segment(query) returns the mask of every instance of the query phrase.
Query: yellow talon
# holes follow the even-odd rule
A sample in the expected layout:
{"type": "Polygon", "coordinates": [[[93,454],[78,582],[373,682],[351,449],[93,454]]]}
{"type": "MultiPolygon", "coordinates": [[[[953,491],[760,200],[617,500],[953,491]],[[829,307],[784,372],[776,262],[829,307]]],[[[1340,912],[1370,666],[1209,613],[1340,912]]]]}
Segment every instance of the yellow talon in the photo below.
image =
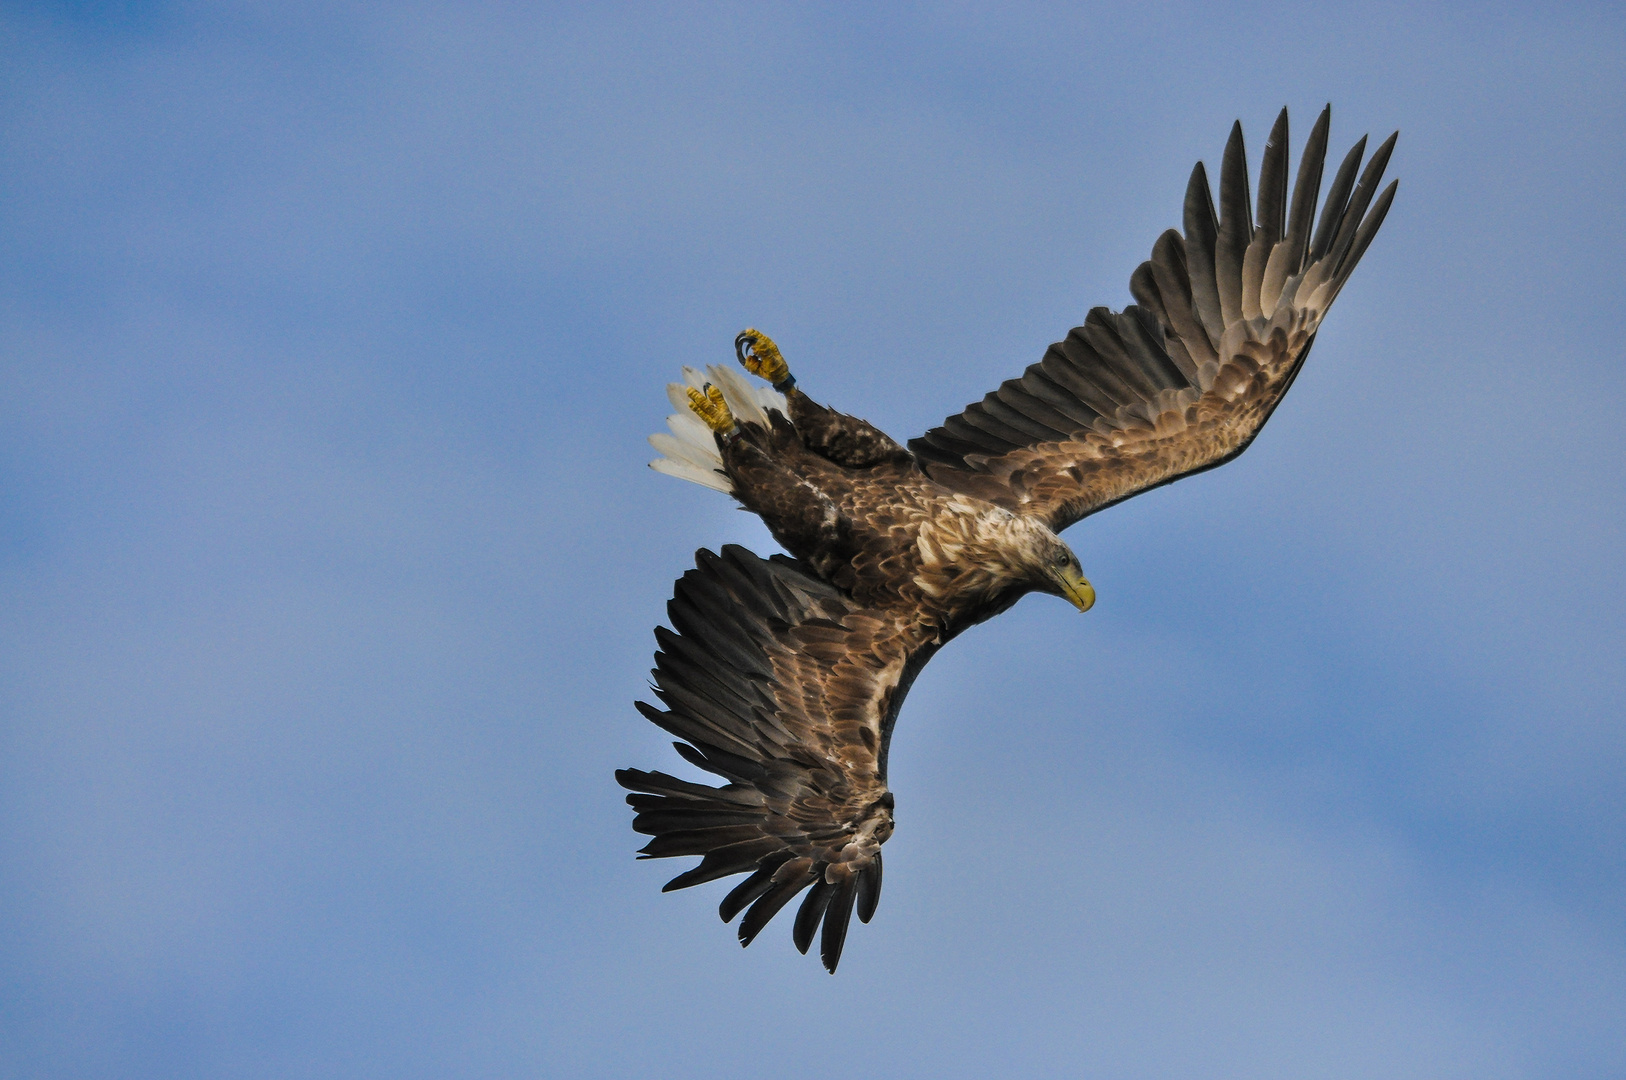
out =
{"type": "Polygon", "coordinates": [[[735,430],[737,425],[722,393],[718,388],[708,383],[704,393],[691,387],[687,389],[691,410],[715,433],[726,435],[735,430]]]}
{"type": "Polygon", "coordinates": [[[736,337],[736,351],[739,361],[749,372],[775,384],[783,383],[790,378],[790,371],[777,346],[768,336],[753,328],[748,328],[736,337]]]}

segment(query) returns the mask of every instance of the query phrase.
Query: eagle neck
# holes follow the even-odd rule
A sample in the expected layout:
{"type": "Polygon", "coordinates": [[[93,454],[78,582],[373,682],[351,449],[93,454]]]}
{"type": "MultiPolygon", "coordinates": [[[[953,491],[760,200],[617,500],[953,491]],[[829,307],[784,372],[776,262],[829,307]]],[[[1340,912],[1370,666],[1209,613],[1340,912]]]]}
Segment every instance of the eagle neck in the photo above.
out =
{"type": "Polygon", "coordinates": [[[921,523],[916,542],[920,564],[915,580],[930,605],[940,610],[946,628],[961,629],[1007,609],[1033,588],[1035,571],[1041,564],[1044,537],[1055,538],[1045,524],[970,497],[955,495],[921,523]]]}

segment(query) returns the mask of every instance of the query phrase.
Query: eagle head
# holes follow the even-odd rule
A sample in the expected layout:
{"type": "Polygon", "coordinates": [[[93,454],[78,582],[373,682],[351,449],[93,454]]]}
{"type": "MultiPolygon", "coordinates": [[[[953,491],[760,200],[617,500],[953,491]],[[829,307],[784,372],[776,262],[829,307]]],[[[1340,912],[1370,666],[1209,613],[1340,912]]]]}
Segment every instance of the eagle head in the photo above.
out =
{"type": "Polygon", "coordinates": [[[921,570],[914,580],[928,596],[942,598],[957,596],[977,604],[995,603],[1000,611],[1027,591],[1041,591],[1066,598],[1082,611],[1088,611],[1095,601],[1094,589],[1083,575],[1078,558],[1043,520],[985,504],[978,506],[972,500],[957,497],[948,501],[941,512],[923,523],[916,538],[921,570]]]}
{"type": "Polygon", "coordinates": [[[1095,591],[1083,574],[1079,560],[1070,547],[1043,522],[1035,518],[1021,515],[1012,515],[1007,526],[1004,547],[1012,568],[1035,590],[1063,597],[1073,603],[1081,612],[1089,610],[1095,601],[1095,591]]]}
{"type": "Polygon", "coordinates": [[[1072,549],[1040,519],[998,510],[998,521],[989,521],[992,544],[1003,572],[996,575],[1006,581],[1068,600],[1081,612],[1087,612],[1096,600],[1096,592],[1089,582],[1072,549]]]}

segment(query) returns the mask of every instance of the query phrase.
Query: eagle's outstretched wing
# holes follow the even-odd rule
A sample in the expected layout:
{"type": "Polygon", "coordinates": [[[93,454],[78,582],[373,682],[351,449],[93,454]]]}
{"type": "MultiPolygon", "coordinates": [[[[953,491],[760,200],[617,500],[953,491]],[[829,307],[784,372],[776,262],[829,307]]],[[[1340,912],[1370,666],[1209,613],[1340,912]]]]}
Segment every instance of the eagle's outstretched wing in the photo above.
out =
{"type": "Polygon", "coordinates": [[[622,770],[616,774],[637,814],[633,828],[654,838],[641,850],[644,857],[702,855],[701,863],[664,886],[669,891],[743,872],[751,872],[720,904],[725,922],[749,906],[738,933],[745,945],[800,891],[812,886],[795,919],[794,942],[805,953],[822,919],[821,955],[826,969],[835,971],[853,908],[867,923],[879,897],[882,869],[880,846],[891,835],[893,798],[885,784],[887,747],[898,709],[915,675],[936,648],[932,632],[902,616],[859,608],[849,597],[783,555],[764,560],[735,545],[719,554],[697,552],[697,566],[678,581],[668,611],[673,630],[658,628],[654,689],[667,711],[638,703],[646,718],[688,742],[674,744],[686,760],[729,781],[722,788],[693,783],[658,772],[622,770]]]}
{"type": "Polygon", "coordinates": [[[1390,205],[1397,182],[1372,201],[1397,136],[1382,143],[1356,181],[1366,139],[1352,148],[1333,180],[1318,224],[1312,234],[1331,109],[1322,112],[1308,140],[1289,201],[1286,109],[1280,113],[1264,151],[1256,218],[1251,203],[1240,123],[1234,126],[1223,159],[1217,216],[1204,166],[1196,165],[1184,200],[1184,234],[1167,230],[1130,280],[1135,304],[1120,314],[1099,307],[1024,373],[908,445],[926,471],[941,484],[1045,519],[1058,531],[1098,510],[1142,491],[1225,462],[1246,448],[1291,384],[1325,314],[1378,229],[1390,205]]]}

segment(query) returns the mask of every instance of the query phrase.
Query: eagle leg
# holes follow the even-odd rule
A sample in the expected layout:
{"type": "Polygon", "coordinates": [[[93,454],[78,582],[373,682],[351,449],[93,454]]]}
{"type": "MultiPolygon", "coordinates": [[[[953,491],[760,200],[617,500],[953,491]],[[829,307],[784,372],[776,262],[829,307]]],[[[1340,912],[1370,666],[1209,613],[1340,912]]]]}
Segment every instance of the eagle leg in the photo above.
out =
{"type": "Polygon", "coordinates": [[[796,388],[796,381],[776,344],[767,336],[752,327],[738,334],[735,342],[737,358],[746,371],[772,382],[774,389],[786,396],[789,417],[806,447],[829,460],[849,468],[866,468],[885,463],[908,465],[914,461],[912,455],[894,441],[865,421],[845,415],[817,404],[796,388]]]}
{"type": "Polygon", "coordinates": [[[778,347],[768,336],[753,328],[748,328],[737,335],[735,343],[737,359],[747,371],[770,382],[777,391],[784,394],[796,383],[778,347]]]}
{"type": "Polygon", "coordinates": [[[738,426],[720,389],[707,382],[703,392],[692,387],[686,388],[691,410],[715,433],[729,439],[739,434],[738,426]]]}
{"type": "Polygon", "coordinates": [[[807,452],[793,443],[791,447],[762,445],[769,438],[753,424],[742,430],[743,438],[725,439],[722,453],[727,477],[732,481],[734,494],[746,509],[760,516],[772,535],[793,557],[808,560],[820,575],[842,587],[841,575],[844,569],[850,578],[850,561],[859,551],[852,521],[829,494],[800,474],[794,464],[795,456],[807,452]]]}

